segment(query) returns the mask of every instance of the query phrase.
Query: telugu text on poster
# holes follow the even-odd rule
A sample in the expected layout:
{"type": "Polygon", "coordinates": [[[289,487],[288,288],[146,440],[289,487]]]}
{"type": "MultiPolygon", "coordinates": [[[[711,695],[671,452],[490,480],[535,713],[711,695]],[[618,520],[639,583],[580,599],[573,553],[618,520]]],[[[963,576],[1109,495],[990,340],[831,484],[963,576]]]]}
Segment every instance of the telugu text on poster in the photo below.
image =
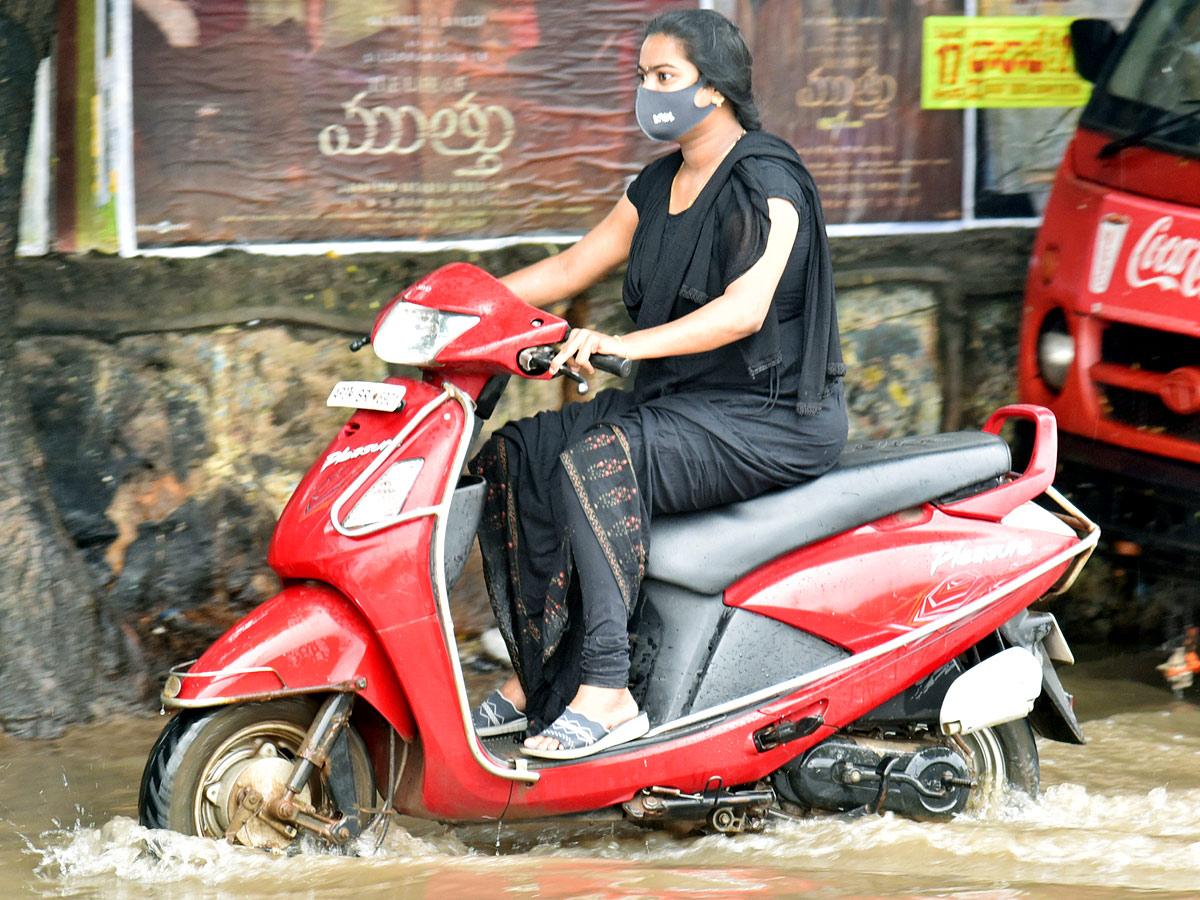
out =
{"type": "Polygon", "coordinates": [[[1078,107],[1087,101],[1092,86],[1076,74],[1069,35],[1070,17],[978,17],[930,16],[924,23],[922,82],[922,106],[927,109],[959,109],[969,107],[1078,107]]]}
{"type": "Polygon", "coordinates": [[[741,0],[737,19],[751,44],[755,62],[755,83],[765,127],[793,143],[816,179],[829,224],[847,224],[952,220],[961,217],[962,126],[959,114],[920,109],[921,22],[925,12],[961,13],[962,0],[932,0],[925,4],[898,4],[880,0],[741,0]]]}
{"type": "Polygon", "coordinates": [[[583,232],[600,220],[621,195],[627,180],[656,155],[657,148],[640,134],[633,115],[636,61],[642,28],[653,13],[684,4],[676,0],[578,0],[568,5],[544,0],[188,0],[134,0],[133,59],[135,209],[138,246],[480,238],[583,232]]]}

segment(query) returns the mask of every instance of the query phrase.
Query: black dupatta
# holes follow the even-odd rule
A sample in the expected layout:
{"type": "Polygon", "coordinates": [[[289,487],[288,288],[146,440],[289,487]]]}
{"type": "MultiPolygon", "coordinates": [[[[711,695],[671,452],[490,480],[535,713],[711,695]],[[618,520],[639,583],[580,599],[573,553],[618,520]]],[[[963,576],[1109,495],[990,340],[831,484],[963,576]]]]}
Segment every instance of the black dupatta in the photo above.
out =
{"type": "MultiPolygon", "coordinates": [[[[719,296],[760,258],[765,249],[770,224],[765,190],[750,166],[740,164],[749,157],[767,158],[781,164],[794,176],[807,201],[812,218],[807,256],[807,277],[803,318],[803,347],[795,348],[801,362],[796,407],[801,416],[819,413],[830,379],[845,374],[837,325],[832,268],[821,205],[815,183],[794,149],[783,140],[759,130],[743,135],[715,171],[691,207],[679,216],[671,239],[663,240],[662,230],[671,191],[651,192],[644,201],[633,240],[623,290],[625,305],[640,330],[669,322],[680,297],[697,306],[719,296]]],[[[777,310],[773,302],[759,332],[738,342],[742,360],[751,378],[778,367],[784,358],[777,310]]],[[[634,391],[643,398],[673,392],[687,380],[686,364],[658,364],[648,360],[640,366],[634,391]]],[[[651,164],[673,174],[682,162],[682,153],[677,151],[651,164]]]]}

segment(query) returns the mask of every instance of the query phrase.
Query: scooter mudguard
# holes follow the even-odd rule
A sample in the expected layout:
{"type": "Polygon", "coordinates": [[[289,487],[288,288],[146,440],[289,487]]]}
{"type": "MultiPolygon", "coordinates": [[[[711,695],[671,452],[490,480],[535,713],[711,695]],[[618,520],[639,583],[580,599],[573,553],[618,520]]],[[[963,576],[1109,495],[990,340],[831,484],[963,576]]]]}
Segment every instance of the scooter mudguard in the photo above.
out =
{"type": "Polygon", "coordinates": [[[351,601],[333,588],[316,582],[289,586],[264,603],[225,633],[193,664],[173,670],[160,696],[165,707],[195,708],[274,699],[287,696],[336,691],[355,692],[380,713],[406,741],[413,741],[416,731],[411,709],[377,636],[351,601]]]}
{"type": "Polygon", "coordinates": [[[1087,743],[1074,711],[1072,697],[1063,687],[1052,661],[1074,663],[1074,658],[1053,614],[1023,610],[1000,628],[999,633],[1008,646],[1025,648],[1038,660],[1042,668],[1042,690],[1029,717],[1030,722],[1043,737],[1062,742],[1082,745],[1087,743]]]}
{"type": "Polygon", "coordinates": [[[1026,717],[1031,711],[1042,689],[1042,669],[1039,660],[1029,651],[1021,647],[1011,647],[985,659],[956,678],[947,691],[941,705],[940,721],[943,734],[967,734],[1026,717]]]}

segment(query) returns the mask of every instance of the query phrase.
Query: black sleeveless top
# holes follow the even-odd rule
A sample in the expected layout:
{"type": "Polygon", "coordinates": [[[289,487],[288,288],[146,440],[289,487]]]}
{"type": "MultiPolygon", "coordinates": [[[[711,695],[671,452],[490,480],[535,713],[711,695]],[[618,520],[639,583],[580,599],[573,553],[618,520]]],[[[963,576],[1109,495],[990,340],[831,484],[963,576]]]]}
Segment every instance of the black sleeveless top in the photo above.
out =
{"type": "Polygon", "coordinates": [[[632,244],[623,293],[626,306],[640,329],[677,319],[720,295],[761,257],[770,228],[766,200],[775,196],[791,202],[799,214],[799,231],[760,332],[708,352],[641,362],[635,382],[635,395],[641,400],[692,389],[727,389],[787,397],[803,415],[817,413],[832,381],[843,375],[828,245],[816,186],[790,145],[761,131],[745,134],[717,169],[691,207],[673,216],[669,211],[670,186],[683,160],[679,150],[648,165],[626,191],[640,217],[632,244]]]}

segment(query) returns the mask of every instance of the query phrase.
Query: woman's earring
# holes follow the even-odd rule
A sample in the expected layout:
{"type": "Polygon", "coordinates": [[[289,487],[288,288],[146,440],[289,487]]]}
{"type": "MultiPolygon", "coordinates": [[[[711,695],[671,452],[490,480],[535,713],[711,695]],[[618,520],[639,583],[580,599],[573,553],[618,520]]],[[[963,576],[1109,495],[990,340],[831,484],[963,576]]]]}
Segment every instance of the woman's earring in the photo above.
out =
{"type": "Polygon", "coordinates": [[[721,108],[726,99],[721,95],[716,95],[713,102],[717,108],[721,108]]]}

